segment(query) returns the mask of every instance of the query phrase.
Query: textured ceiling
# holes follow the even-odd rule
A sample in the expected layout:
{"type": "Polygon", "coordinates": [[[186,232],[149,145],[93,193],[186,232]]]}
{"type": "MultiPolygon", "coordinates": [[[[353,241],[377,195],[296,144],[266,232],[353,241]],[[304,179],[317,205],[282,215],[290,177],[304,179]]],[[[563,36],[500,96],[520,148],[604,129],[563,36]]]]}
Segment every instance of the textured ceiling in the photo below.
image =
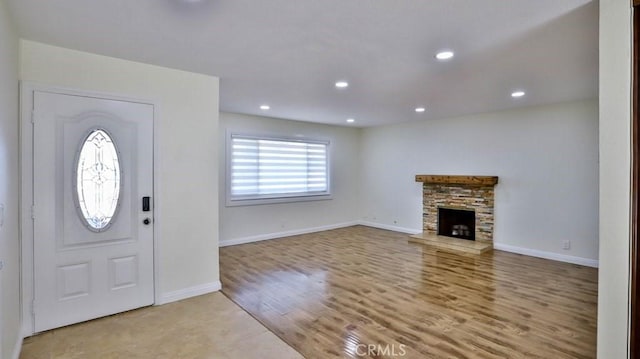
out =
{"type": "Polygon", "coordinates": [[[221,80],[220,110],[307,121],[345,125],[346,118],[356,118],[355,126],[374,126],[421,119],[433,119],[519,107],[598,97],[598,2],[583,0],[256,0],[102,0],[6,0],[23,38],[99,54],[218,76],[221,80]],[[452,49],[456,56],[448,62],[439,62],[433,56],[440,49],[452,49]],[[518,88],[527,92],[523,98],[513,100],[509,94],[518,88]],[[347,80],[350,86],[340,91],[333,86],[337,80],[347,80]],[[418,105],[427,110],[420,114],[413,112],[418,105]],[[266,112],[258,108],[265,103],[272,107],[266,112]]]}

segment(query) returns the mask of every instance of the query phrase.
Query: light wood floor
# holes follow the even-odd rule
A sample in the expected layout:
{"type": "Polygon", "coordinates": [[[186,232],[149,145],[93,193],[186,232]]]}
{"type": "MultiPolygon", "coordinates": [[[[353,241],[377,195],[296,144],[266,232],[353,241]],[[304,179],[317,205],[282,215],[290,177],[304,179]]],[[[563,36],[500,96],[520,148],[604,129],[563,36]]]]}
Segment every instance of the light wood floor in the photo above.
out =
{"type": "Polygon", "coordinates": [[[221,277],[224,293],[307,358],[368,357],[413,358],[596,358],[597,269],[497,251],[479,256],[448,253],[407,242],[407,235],[360,226],[229,247],[220,248],[221,277]]]}

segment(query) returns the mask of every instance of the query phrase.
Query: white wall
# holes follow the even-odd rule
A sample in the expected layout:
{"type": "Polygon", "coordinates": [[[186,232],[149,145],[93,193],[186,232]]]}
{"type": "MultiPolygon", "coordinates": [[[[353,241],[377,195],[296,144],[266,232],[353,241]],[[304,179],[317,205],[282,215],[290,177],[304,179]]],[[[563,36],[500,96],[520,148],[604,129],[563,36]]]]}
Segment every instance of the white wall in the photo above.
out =
{"type": "Polygon", "coordinates": [[[359,155],[359,130],[354,128],[323,125],[263,117],[228,113],[221,113],[220,118],[221,131],[219,136],[220,150],[220,241],[221,245],[238,243],[258,239],[271,238],[284,235],[305,232],[310,229],[327,228],[355,223],[358,219],[359,155]],[[302,135],[308,138],[330,139],[331,179],[333,199],[329,200],[261,205],[225,207],[225,200],[225,137],[228,130],[241,133],[273,135],[291,137],[302,135]]]}
{"type": "Polygon", "coordinates": [[[365,129],[362,136],[362,214],[364,220],[388,226],[395,226],[420,232],[422,228],[422,186],[413,179],[418,174],[487,175],[499,176],[499,183],[496,188],[494,244],[498,247],[561,259],[575,259],[579,262],[594,263],[598,256],[598,116],[597,100],[534,107],[507,111],[365,129]],[[562,240],[571,240],[571,250],[562,250],[562,240]]]}
{"type": "Polygon", "coordinates": [[[21,80],[86,90],[110,93],[135,98],[151,100],[157,104],[156,123],[156,143],[159,153],[156,183],[159,193],[156,216],[159,229],[159,259],[161,301],[170,300],[185,294],[191,289],[212,288],[219,280],[218,255],[218,165],[217,160],[218,142],[218,78],[138,63],[55,47],[23,40],[21,44],[21,80]]]}
{"type": "Polygon", "coordinates": [[[600,87],[599,91],[600,111],[600,255],[598,309],[598,358],[626,358],[628,339],[629,272],[630,231],[629,226],[630,173],[631,73],[631,10],[629,1],[611,0],[600,0],[600,87]]]}
{"type": "Polygon", "coordinates": [[[19,208],[18,197],[19,189],[18,146],[18,74],[19,64],[18,39],[13,27],[3,0],[0,0],[0,204],[4,205],[4,223],[0,230],[0,258],[4,263],[4,267],[0,272],[0,359],[11,358],[17,353],[21,341],[20,332],[20,278],[19,269],[20,261],[18,220],[19,208]]]}

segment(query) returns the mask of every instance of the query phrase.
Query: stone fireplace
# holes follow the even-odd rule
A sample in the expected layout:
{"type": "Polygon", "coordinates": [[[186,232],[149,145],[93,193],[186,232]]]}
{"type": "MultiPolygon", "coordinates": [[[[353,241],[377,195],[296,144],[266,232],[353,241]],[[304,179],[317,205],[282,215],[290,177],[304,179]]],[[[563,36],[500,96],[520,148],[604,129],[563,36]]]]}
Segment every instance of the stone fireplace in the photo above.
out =
{"type": "Polygon", "coordinates": [[[494,187],[498,181],[498,177],[492,176],[464,176],[442,175],[417,175],[415,181],[423,183],[423,233],[416,236],[422,239],[434,240],[443,236],[465,239],[470,240],[470,245],[480,248],[484,243],[492,247],[494,224],[494,187]]]}
{"type": "Polygon", "coordinates": [[[475,240],[475,211],[463,209],[440,207],[438,208],[437,223],[437,234],[457,238],[471,240],[475,240]]]}

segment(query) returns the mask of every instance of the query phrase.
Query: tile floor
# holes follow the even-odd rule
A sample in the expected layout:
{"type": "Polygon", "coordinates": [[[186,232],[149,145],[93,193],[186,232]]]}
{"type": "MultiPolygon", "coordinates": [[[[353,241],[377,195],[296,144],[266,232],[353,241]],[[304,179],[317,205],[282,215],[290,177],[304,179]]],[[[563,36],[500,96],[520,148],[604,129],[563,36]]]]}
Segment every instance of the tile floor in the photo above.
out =
{"type": "Polygon", "coordinates": [[[302,358],[302,356],[221,293],[217,292],[165,305],[145,308],[58,329],[53,330],[25,339],[20,359],[27,359],[123,358],[130,359],[139,358],[194,359],[203,358],[228,359],[274,358],[281,359],[302,358]]]}

